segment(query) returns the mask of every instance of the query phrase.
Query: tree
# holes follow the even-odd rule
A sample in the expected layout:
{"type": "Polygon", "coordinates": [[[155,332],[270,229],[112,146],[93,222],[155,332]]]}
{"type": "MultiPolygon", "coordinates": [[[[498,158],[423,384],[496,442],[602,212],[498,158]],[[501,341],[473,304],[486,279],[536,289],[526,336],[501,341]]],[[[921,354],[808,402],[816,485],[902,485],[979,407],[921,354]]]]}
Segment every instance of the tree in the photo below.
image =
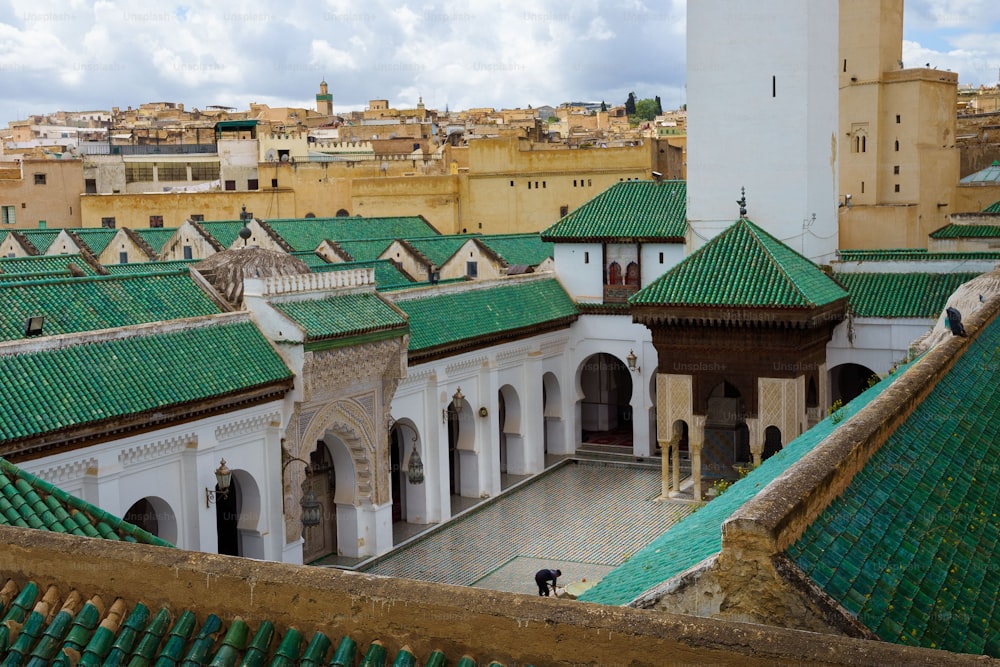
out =
{"type": "Polygon", "coordinates": [[[657,114],[657,104],[656,100],[649,98],[645,98],[635,102],[635,110],[634,114],[637,119],[647,121],[653,120],[657,114]]]}
{"type": "Polygon", "coordinates": [[[625,103],[625,107],[626,115],[631,116],[636,113],[636,101],[634,92],[630,92],[627,99],[625,103]]]}

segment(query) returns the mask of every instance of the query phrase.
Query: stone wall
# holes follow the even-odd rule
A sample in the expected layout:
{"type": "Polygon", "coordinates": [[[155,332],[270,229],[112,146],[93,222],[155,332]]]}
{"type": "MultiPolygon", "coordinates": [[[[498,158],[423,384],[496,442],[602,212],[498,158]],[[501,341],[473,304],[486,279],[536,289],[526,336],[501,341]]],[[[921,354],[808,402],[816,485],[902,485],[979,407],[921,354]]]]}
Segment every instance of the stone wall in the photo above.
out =
{"type": "Polygon", "coordinates": [[[418,657],[440,648],[452,659],[467,653],[484,662],[495,659],[506,665],[661,665],[665,664],[764,665],[814,664],[819,665],[958,665],[967,659],[940,652],[773,628],[490,591],[115,542],[0,526],[0,566],[4,575],[21,585],[30,579],[43,588],[55,584],[63,597],[75,588],[87,597],[98,593],[109,603],[119,596],[131,605],[140,600],[150,607],[166,606],[175,614],[190,608],[201,622],[209,612],[218,614],[225,624],[238,615],[255,628],[263,619],[273,621],[279,634],[292,625],[308,636],[318,629],[335,638],[347,633],[362,647],[378,638],[392,654],[407,643],[418,657]]]}

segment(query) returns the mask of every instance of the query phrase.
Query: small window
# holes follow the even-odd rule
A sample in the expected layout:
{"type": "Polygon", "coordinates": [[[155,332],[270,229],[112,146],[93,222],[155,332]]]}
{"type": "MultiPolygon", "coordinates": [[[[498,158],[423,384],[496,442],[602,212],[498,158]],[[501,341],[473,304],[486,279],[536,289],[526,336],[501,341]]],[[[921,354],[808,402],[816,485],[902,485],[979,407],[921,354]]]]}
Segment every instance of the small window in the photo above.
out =
{"type": "Polygon", "coordinates": [[[248,179],[248,190],[254,191],[259,189],[259,183],[258,179],[248,179]]]}
{"type": "Polygon", "coordinates": [[[542,186],[544,190],[547,186],[547,185],[546,181],[542,181],[542,186]]]}
{"type": "Polygon", "coordinates": [[[591,179],[587,179],[587,186],[590,187],[592,186],[592,181],[591,179]]]}
{"type": "Polygon", "coordinates": [[[34,176],[34,185],[46,185],[46,174],[42,173],[35,173],[34,176]]]}
{"type": "Polygon", "coordinates": [[[861,187],[860,189],[862,194],[866,193],[865,192],[865,183],[863,180],[861,183],[861,187]]]}
{"type": "Polygon", "coordinates": [[[659,262],[661,265],[664,264],[664,254],[663,252],[659,252],[659,262]]]}
{"type": "Polygon", "coordinates": [[[182,251],[183,249],[183,258],[186,260],[191,260],[193,257],[193,253],[191,245],[184,245],[182,251]]]}
{"type": "Polygon", "coordinates": [[[128,262],[128,255],[127,251],[123,251],[119,253],[119,264],[127,264],[128,262]]]}
{"type": "Polygon", "coordinates": [[[776,76],[772,76],[772,98],[776,98],[776,76]]]}
{"type": "Polygon", "coordinates": [[[101,227],[108,229],[114,229],[116,226],[116,222],[115,217],[101,217],[101,227]]]}
{"type": "Polygon", "coordinates": [[[564,217],[568,215],[569,209],[568,205],[561,205],[559,211],[560,218],[564,217]]]}
{"type": "Polygon", "coordinates": [[[899,151],[900,145],[898,140],[897,139],[894,143],[894,149],[897,153],[899,151]]]}
{"type": "Polygon", "coordinates": [[[894,192],[899,193],[900,191],[900,183],[899,185],[898,183],[894,185],[894,192]]]}
{"type": "Polygon", "coordinates": [[[272,178],[271,181],[271,187],[273,188],[277,188],[278,186],[278,179],[276,178],[272,178]]]}
{"type": "Polygon", "coordinates": [[[515,185],[513,180],[511,180],[510,183],[510,187],[514,187],[515,185]]]}
{"type": "Polygon", "coordinates": [[[204,221],[204,215],[202,214],[191,214],[190,216],[190,220],[193,221],[199,222],[204,221]]]}
{"type": "Polygon", "coordinates": [[[845,74],[847,71],[847,61],[845,58],[843,61],[843,70],[842,70],[845,74]]]}
{"type": "Polygon", "coordinates": [[[2,206],[0,209],[0,223],[7,225],[11,225],[16,223],[16,208],[13,206],[2,206]]]}
{"type": "Polygon", "coordinates": [[[893,170],[894,175],[899,175],[900,173],[900,166],[898,165],[894,165],[893,170]]]}
{"type": "Polygon", "coordinates": [[[467,270],[466,275],[471,278],[476,278],[478,275],[478,266],[476,261],[467,261],[467,270]]]}
{"type": "Polygon", "coordinates": [[[528,189],[530,190],[532,189],[532,185],[531,181],[528,181],[528,189]]]}
{"type": "Polygon", "coordinates": [[[227,191],[236,191],[236,184],[235,180],[226,180],[223,188],[227,191]]]}
{"type": "Polygon", "coordinates": [[[589,264],[590,259],[589,256],[589,252],[585,251],[584,254],[584,262],[585,264],[589,264]]]}
{"type": "Polygon", "coordinates": [[[897,114],[895,118],[896,125],[901,123],[901,115],[897,114]]]}
{"type": "Polygon", "coordinates": [[[97,188],[96,179],[85,179],[85,194],[97,194],[97,188]]]}
{"type": "Polygon", "coordinates": [[[575,178],[573,181],[573,186],[574,188],[577,187],[577,181],[575,178]]]}
{"type": "Polygon", "coordinates": [[[163,228],[163,215],[150,215],[149,218],[149,228],[163,228]]]}

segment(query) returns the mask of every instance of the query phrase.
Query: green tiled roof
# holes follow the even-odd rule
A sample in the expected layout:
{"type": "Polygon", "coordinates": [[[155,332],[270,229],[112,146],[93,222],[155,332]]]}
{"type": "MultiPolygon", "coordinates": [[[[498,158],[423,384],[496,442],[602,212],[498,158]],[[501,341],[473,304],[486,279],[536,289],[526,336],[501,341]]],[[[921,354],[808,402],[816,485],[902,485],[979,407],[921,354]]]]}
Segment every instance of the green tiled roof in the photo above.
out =
{"type": "Polygon", "coordinates": [[[576,305],[556,280],[551,278],[539,280],[507,280],[495,285],[443,292],[426,297],[398,299],[395,304],[409,316],[411,334],[409,351],[418,351],[458,342],[577,317],[578,311],[576,305]]]}
{"type": "MultiPolygon", "coordinates": [[[[597,584],[581,596],[579,600],[611,605],[625,605],[643,593],[679,574],[722,550],[722,525],[733,513],[827,437],[838,426],[828,417],[789,443],[742,479],[732,484],[726,491],[673,526],[661,536],[609,573],[597,584]]],[[[841,409],[841,414],[845,420],[866,405],[899,376],[897,372],[867,390],[841,409]]]]}
{"type": "Polygon", "coordinates": [[[317,273],[364,268],[373,268],[377,289],[394,288],[409,286],[414,284],[394,263],[388,260],[377,260],[375,261],[337,262],[313,268],[313,272],[317,273]]]}
{"type": "Polygon", "coordinates": [[[23,339],[25,322],[31,316],[44,316],[44,336],[126,326],[214,314],[221,311],[186,273],[104,276],[0,284],[0,340],[23,339]]]}
{"type": "Polygon", "coordinates": [[[0,524],[30,528],[77,535],[84,537],[95,537],[120,541],[138,542],[162,546],[172,546],[167,542],[70,494],[0,458],[0,524]]]}
{"type": "Polygon", "coordinates": [[[389,238],[376,239],[340,240],[336,243],[356,261],[373,261],[378,259],[389,247],[396,240],[389,238]]]}
{"type": "Polygon", "coordinates": [[[933,274],[925,273],[842,273],[837,275],[839,282],[848,290],[851,312],[858,317],[891,318],[936,318],[944,309],[948,298],[960,285],[977,277],[979,273],[933,274]]]}
{"type": "Polygon", "coordinates": [[[963,653],[1000,656],[1000,552],[997,529],[1000,519],[1000,385],[996,382],[1000,358],[1000,324],[996,320],[986,328],[906,420],[893,433],[845,489],[792,546],[787,553],[826,592],[884,640],[963,653]]]}
{"type": "Polygon", "coordinates": [[[471,235],[449,235],[429,238],[405,239],[409,245],[436,266],[440,267],[453,257],[466,242],[475,237],[471,235]]]}
{"type": "Polygon", "coordinates": [[[520,265],[535,266],[554,256],[554,248],[551,242],[543,241],[538,233],[531,233],[527,234],[501,235],[491,235],[478,237],[479,241],[499,256],[510,266],[520,265]]]}
{"type": "Polygon", "coordinates": [[[315,299],[272,303],[275,308],[304,329],[307,341],[351,337],[383,331],[391,331],[395,337],[406,334],[406,319],[374,291],[366,291],[315,299]]]}
{"type": "Polygon", "coordinates": [[[4,399],[0,404],[0,444],[91,424],[159,411],[169,406],[176,406],[266,385],[289,379],[292,374],[259,330],[251,322],[238,322],[79,344],[60,348],[0,356],[0,377],[6,378],[3,385],[4,399]]]}
{"type": "Polygon", "coordinates": [[[970,225],[950,224],[931,233],[929,238],[938,239],[954,239],[977,238],[1000,238],[1000,225],[970,225]]]}
{"type": "Polygon", "coordinates": [[[871,250],[842,250],[838,251],[840,262],[913,261],[954,261],[977,260],[993,261],[1000,260],[1000,252],[929,252],[925,249],[898,249],[888,250],[875,249],[871,250]]]}
{"type": "Polygon", "coordinates": [[[983,169],[960,179],[960,184],[981,184],[986,185],[1000,183],[1000,162],[994,160],[991,165],[983,169]]]}
{"type": "Polygon", "coordinates": [[[135,262],[124,264],[113,264],[105,265],[105,269],[112,275],[133,274],[165,273],[176,272],[186,273],[188,267],[200,260],[177,260],[161,261],[135,262]]]}
{"type": "Polygon", "coordinates": [[[9,258],[0,258],[0,281],[9,276],[19,275],[24,276],[46,274],[70,274],[69,265],[74,264],[84,273],[88,275],[95,275],[94,269],[78,254],[67,254],[65,255],[44,255],[9,258]]]}
{"type": "Polygon", "coordinates": [[[342,241],[383,238],[417,238],[439,234],[436,230],[420,216],[407,216],[405,217],[374,217],[370,218],[352,217],[268,220],[267,224],[296,251],[313,251],[325,240],[342,241]]]}
{"type": "Polygon", "coordinates": [[[846,292],[814,263],[794,251],[748,220],[742,218],[654,282],[631,297],[631,305],[684,305],[787,308],[809,308],[829,304],[847,296],[846,292]]]}
{"type": "Polygon", "coordinates": [[[117,233],[117,229],[88,228],[66,230],[76,234],[94,255],[99,255],[105,250],[117,233]]]}
{"type": "Polygon", "coordinates": [[[28,581],[20,589],[15,585],[16,596],[3,611],[3,623],[20,629],[15,639],[4,632],[0,655],[5,664],[48,665],[53,663],[62,667],[74,664],[67,656],[78,656],[80,665],[303,665],[348,665],[412,667],[418,665],[473,667],[478,664],[486,665],[487,655],[479,662],[469,656],[445,655],[440,649],[418,657],[405,646],[392,652],[380,641],[373,641],[365,647],[341,632],[328,635],[318,630],[310,636],[293,627],[281,627],[268,620],[259,620],[254,627],[238,616],[225,622],[216,614],[205,615],[188,609],[151,608],[139,601],[129,610],[122,599],[104,611],[95,605],[90,592],[74,591],[79,599],[87,600],[74,615],[74,605],[61,605],[57,598],[50,620],[35,607],[45,587],[28,581]]]}
{"type": "Polygon", "coordinates": [[[218,221],[206,222],[202,221],[197,223],[203,227],[207,233],[226,249],[230,248],[239,238],[239,232],[244,226],[242,221],[237,220],[235,221],[218,221]]]}
{"type": "Polygon", "coordinates": [[[160,254],[165,244],[173,237],[177,230],[176,228],[141,228],[132,230],[154,249],[155,253],[160,254]]]}
{"type": "Polygon", "coordinates": [[[687,232],[686,211],[686,183],[682,181],[626,181],[615,184],[541,233],[541,239],[548,241],[582,241],[615,240],[632,242],[653,240],[682,242],[687,232]]]}
{"type": "Polygon", "coordinates": [[[984,208],[982,212],[987,213],[1000,213],[1000,201],[998,201],[985,208],[984,208]]]}
{"type": "Polygon", "coordinates": [[[52,243],[62,230],[60,229],[46,229],[44,230],[17,230],[22,234],[32,243],[39,252],[44,254],[52,243]]]}
{"type": "Polygon", "coordinates": [[[326,267],[330,264],[325,258],[312,251],[302,251],[300,252],[292,252],[290,255],[302,261],[311,269],[326,267]]]}

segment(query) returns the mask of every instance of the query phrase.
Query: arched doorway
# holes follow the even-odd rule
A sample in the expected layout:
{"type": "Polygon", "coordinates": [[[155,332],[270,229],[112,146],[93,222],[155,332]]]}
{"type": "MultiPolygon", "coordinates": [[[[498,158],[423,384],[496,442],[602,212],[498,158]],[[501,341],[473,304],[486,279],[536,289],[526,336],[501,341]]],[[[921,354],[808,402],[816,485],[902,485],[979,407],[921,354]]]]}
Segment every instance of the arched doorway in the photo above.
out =
{"type": "Polygon", "coordinates": [[[478,463],[474,449],[475,441],[475,425],[471,406],[463,397],[456,407],[455,400],[449,401],[446,414],[449,449],[449,486],[453,509],[457,507],[454,498],[461,497],[478,497],[478,463]]]}
{"type": "Polygon", "coordinates": [[[854,399],[868,388],[873,377],[878,378],[876,373],[863,365],[848,363],[837,366],[829,371],[831,384],[831,401],[839,400],[844,404],[854,399]]]}
{"type": "Polygon", "coordinates": [[[123,520],[175,545],[178,534],[176,516],[168,503],[160,497],[149,496],[141,499],[132,504],[123,516],[123,520]]]}
{"type": "Polygon", "coordinates": [[[733,384],[723,381],[714,388],[708,397],[705,427],[705,436],[701,457],[703,478],[710,480],[735,476],[735,465],[743,460],[749,448],[748,429],[745,422],[746,411],[742,395],[733,384]]]}
{"type": "Polygon", "coordinates": [[[405,521],[406,487],[404,452],[404,445],[400,429],[394,426],[390,434],[390,460],[392,504],[391,515],[393,523],[405,521]]]}
{"type": "Polygon", "coordinates": [[[239,510],[240,484],[235,475],[231,479],[230,487],[224,495],[219,492],[218,484],[215,488],[216,494],[216,510],[217,550],[218,554],[241,556],[239,533],[239,510]]]}
{"type": "Polygon", "coordinates": [[[308,563],[324,557],[339,554],[338,505],[352,505],[355,501],[355,473],[353,461],[347,446],[329,431],[325,439],[317,441],[316,448],[310,454],[306,477],[302,487],[303,496],[311,490],[319,504],[321,519],[319,525],[303,528],[303,562],[308,563]]]}
{"type": "Polygon", "coordinates": [[[514,481],[508,476],[512,474],[519,475],[525,474],[525,458],[524,445],[521,429],[521,409],[520,400],[514,387],[510,385],[504,385],[498,391],[498,459],[501,481],[501,488],[505,488],[514,481]]]}
{"type": "Polygon", "coordinates": [[[766,428],[764,434],[764,445],[762,455],[762,460],[766,460],[781,450],[783,446],[782,441],[781,433],[778,427],[771,425],[766,428]]]}
{"type": "Polygon", "coordinates": [[[588,358],[583,364],[580,371],[581,405],[581,442],[614,445],[631,448],[633,443],[633,432],[631,400],[633,388],[631,375],[624,362],[610,354],[598,353],[588,358]]]}

